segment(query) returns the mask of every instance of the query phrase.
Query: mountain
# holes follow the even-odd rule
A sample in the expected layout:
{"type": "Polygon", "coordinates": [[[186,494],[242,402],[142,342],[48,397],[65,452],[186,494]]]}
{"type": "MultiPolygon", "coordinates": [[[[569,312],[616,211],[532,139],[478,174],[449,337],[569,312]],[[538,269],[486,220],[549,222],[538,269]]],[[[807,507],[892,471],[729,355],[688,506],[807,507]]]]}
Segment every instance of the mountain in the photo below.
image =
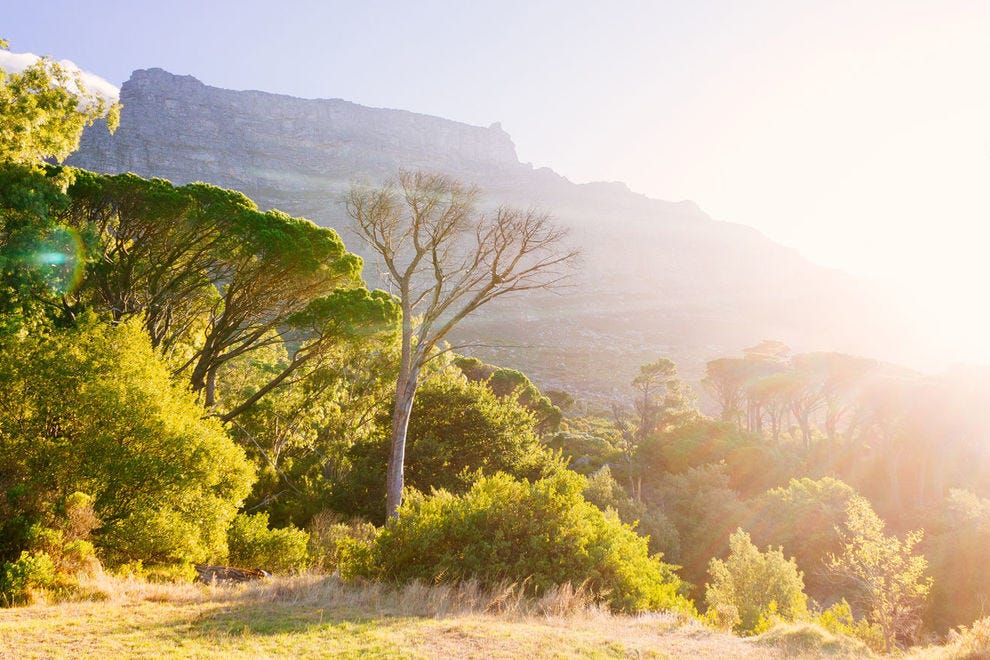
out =
{"type": "Polygon", "coordinates": [[[193,78],[153,69],[135,71],[121,89],[122,113],[119,130],[111,137],[100,126],[89,129],[68,164],[102,172],[133,172],[148,177],[164,177],[178,184],[200,180],[243,191],[263,208],[275,207],[339,230],[351,249],[366,257],[366,280],[376,285],[373,261],[347,227],[341,196],[354,181],[376,184],[403,168],[441,171],[481,187],[485,206],[501,204],[545,209],[570,230],[570,238],[584,253],[572,285],[555,293],[503,301],[463,324],[456,339],[487,345],[466,351],[493,362],[523,370],[543,387],[558,387],[595,399],[623,396],[639,365],[664,355],[676,361],[687,380],[698,380],[708,359],[735,353],[766,338],[780,339],[798,350],[838,350],[892,359],[901,357],[898,341],[905,339],[858,282],[839,272],[821,268],[745,226],[713,220],[691,202],[665,202],[634,193],[621,183],[575,184],[548,169],[519,163],[511,137],[497,124],[485,128],[401,110],[370,108],[342,100],[307,100],[255,91],[231,91],[208,86],[193,78]]]}

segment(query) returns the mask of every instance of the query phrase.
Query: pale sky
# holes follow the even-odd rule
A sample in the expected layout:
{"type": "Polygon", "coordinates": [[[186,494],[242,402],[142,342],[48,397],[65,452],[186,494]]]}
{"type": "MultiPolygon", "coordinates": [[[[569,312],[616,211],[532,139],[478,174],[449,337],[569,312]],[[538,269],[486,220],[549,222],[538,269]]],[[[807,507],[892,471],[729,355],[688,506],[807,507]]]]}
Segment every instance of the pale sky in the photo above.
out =
{"type": "Polygon", "coordinates": [[[920,320],[945,347],[947,361],[968,358],[990,363],[988,295],[990,226],[990,1],[837,0],[580,2],[575,0],[471,1],[256,2],[252,0],[187,2],[5,0],[0,34],[16,50],[68,59],[118,85],[135,69],[156,66],[224,88],[264,90],[311,98],[342,98],[370,106],[402,108],[480,125],[500,121],[513,138],[522,161],[550,167],[575,182],[622,180],[636,191],[667,200],[692,199],[715,218],[750,225],[817,262],[885,283],[916,305],[920,320]]]}

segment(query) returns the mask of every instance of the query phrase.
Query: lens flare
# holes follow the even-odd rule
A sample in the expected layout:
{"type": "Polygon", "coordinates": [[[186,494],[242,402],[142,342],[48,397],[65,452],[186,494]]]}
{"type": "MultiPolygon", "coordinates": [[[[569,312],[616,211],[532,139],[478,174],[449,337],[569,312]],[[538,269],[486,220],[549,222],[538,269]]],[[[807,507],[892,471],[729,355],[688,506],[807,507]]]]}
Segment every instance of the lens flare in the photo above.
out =
{"type": "Polygon", "coordinates": [[[85,246],[79,233],[73,228],[61,226],[51,231],[33,255],[32,260],[53,292],[64,295],[69,295],[75,292],[81,285],[85,263],[85,246]]]}

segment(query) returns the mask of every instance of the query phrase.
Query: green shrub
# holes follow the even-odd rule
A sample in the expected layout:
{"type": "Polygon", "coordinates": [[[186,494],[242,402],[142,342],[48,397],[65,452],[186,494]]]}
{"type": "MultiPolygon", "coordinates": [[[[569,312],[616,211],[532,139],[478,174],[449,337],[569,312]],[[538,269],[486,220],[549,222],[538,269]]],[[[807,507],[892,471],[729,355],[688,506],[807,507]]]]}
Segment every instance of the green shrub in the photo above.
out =
{"type": "Polygon", "coordinates": [[[343,537],[337,544],[337,569],[340,577],[346,580],[372,575],[378,572],[375,563],[374,545],[373,541],[367,541],[351,537],[343,537]]]}
{"type": "Polygon", "coordinates": [[[678,593],[680,582],[669,565],[663,563],[658,556],[649,556],[646,539],[638,536],[612,512],[604,513],[580,495],[587,481],[576,473],[564,472],[537,481],[517,480],[503,473],[481,479],[461,497],[440,490],[429,496],[409,492],[397,519],[384,528],[373,547],[376,570],[385,580],[439,582],[475,578],[488,583],[506,580],[524,582],[532,594],[565,583],[584,586],[600,595],[617,612],[668,609],[693,612],[693,605],[678,593]]]}
{"type": "Polygon", "coordinates": [[[17,605],[31,602],[36,592],[56,588],[58,584],[58,572],[54,561],[45,551],[28,552],[24,550],[15,562],[8,562],[0,566],[0,604],[7,606],[17,605]]]}
{"type": "Polygon", "coordinates": [[[876,652],[882,653],[885,645],[883,631],[878,625],[869,623],[866,619],[855,620],[851,608],[847,600],[843,599],[826,610],[814,616],[812,621],[824,629],[832,633],[860,640],[876,652]]]}
{"type": "Polygon", "coordinates": [[[267,513],[238,514],[231,525],[228,534],[229,560],[234,564],[246,567],[255,567],[274,572],[290,572],[305,569],[309,562],[308,544],[311,537],[308,533],[293,526],[275,529],[268,528],[269,518],[267,513]]]}
{"type": "Polygon", "coordinates": [[[751,533],[755,544],[761,546],[768,544],[780,545],[787,556],[793,556],[798,566],[808,571],[805,581],[807,594],[820,602],[829,602],[837,591],[836,579],[818,568],[823,567],[828,553],[841,554],[842,542],[839,530],[846,518],[846,508],[857,493],[851,486],[831,477],[814,480],[807,478],[791,479],[787,486],[770,490],[754,500],[751,533]]]}
{"type": "MultiPolygon", "coordinates": [[[[785,559],[779,548],[762,553],[752,543],[748,534],[739,528],[729,539],[730,553],[726,560],[712,559],[708,570],[713,582],[706,585],[706,601],[710,611],[722,616],[734,608],[736,616],[732,627],[739,633],[752,634],[767,626],[775,616],[785,621],[792,621],[805,615],[807,608],[807,598],[803,590],[803,578],[794,561],[785,559]]],[[[715,622],[722,627],[728,622],[720,619],[715,622]]]]}
{"type": "MultiPolygon", "coordinates": [[[[355,543],[369,547],[371,542],[377,537],[378,529],[374,525],[358,518],[345,522],[340,514],[327,510],[315,515],[308,526],[309,538],[309,555],[314,565],[329,573],[340,570],[344,556],[355,543]]],[[[346,570],[356,570],[350,567],[346,570]]]]}
{"type": "Polygon", "coordinates": [[[650,552],[661,553],[666,557],[677,557],[681,553],[679,531],[659,507],[651,507],[642,501],[635,500],[627,495],[625,491],[612,475],[609,467],[605,466],[588,477],[588,486],[582,493],[587,500],[602,510],[613,509],[622,521],[632,525],[638,534],[648,538],[650,552]]]}

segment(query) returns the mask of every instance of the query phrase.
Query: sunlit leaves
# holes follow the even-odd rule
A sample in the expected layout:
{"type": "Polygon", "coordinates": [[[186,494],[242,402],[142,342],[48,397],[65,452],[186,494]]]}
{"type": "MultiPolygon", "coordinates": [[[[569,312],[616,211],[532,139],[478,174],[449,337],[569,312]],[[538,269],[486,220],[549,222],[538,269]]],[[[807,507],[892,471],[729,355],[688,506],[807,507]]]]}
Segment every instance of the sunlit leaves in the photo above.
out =
{"type": "Polygon", "coordinates": [[[77,148],[83,129],[99,118],[105,118],[108,129],[113,132],[119,122],[120,104],[109,102],[99,95],[88,91],[81,78],[50,59],[44,58],[17,74],[0,69],[0,161],[19,163],[37,163],[50,158],[60,162],[77,148]]]}

